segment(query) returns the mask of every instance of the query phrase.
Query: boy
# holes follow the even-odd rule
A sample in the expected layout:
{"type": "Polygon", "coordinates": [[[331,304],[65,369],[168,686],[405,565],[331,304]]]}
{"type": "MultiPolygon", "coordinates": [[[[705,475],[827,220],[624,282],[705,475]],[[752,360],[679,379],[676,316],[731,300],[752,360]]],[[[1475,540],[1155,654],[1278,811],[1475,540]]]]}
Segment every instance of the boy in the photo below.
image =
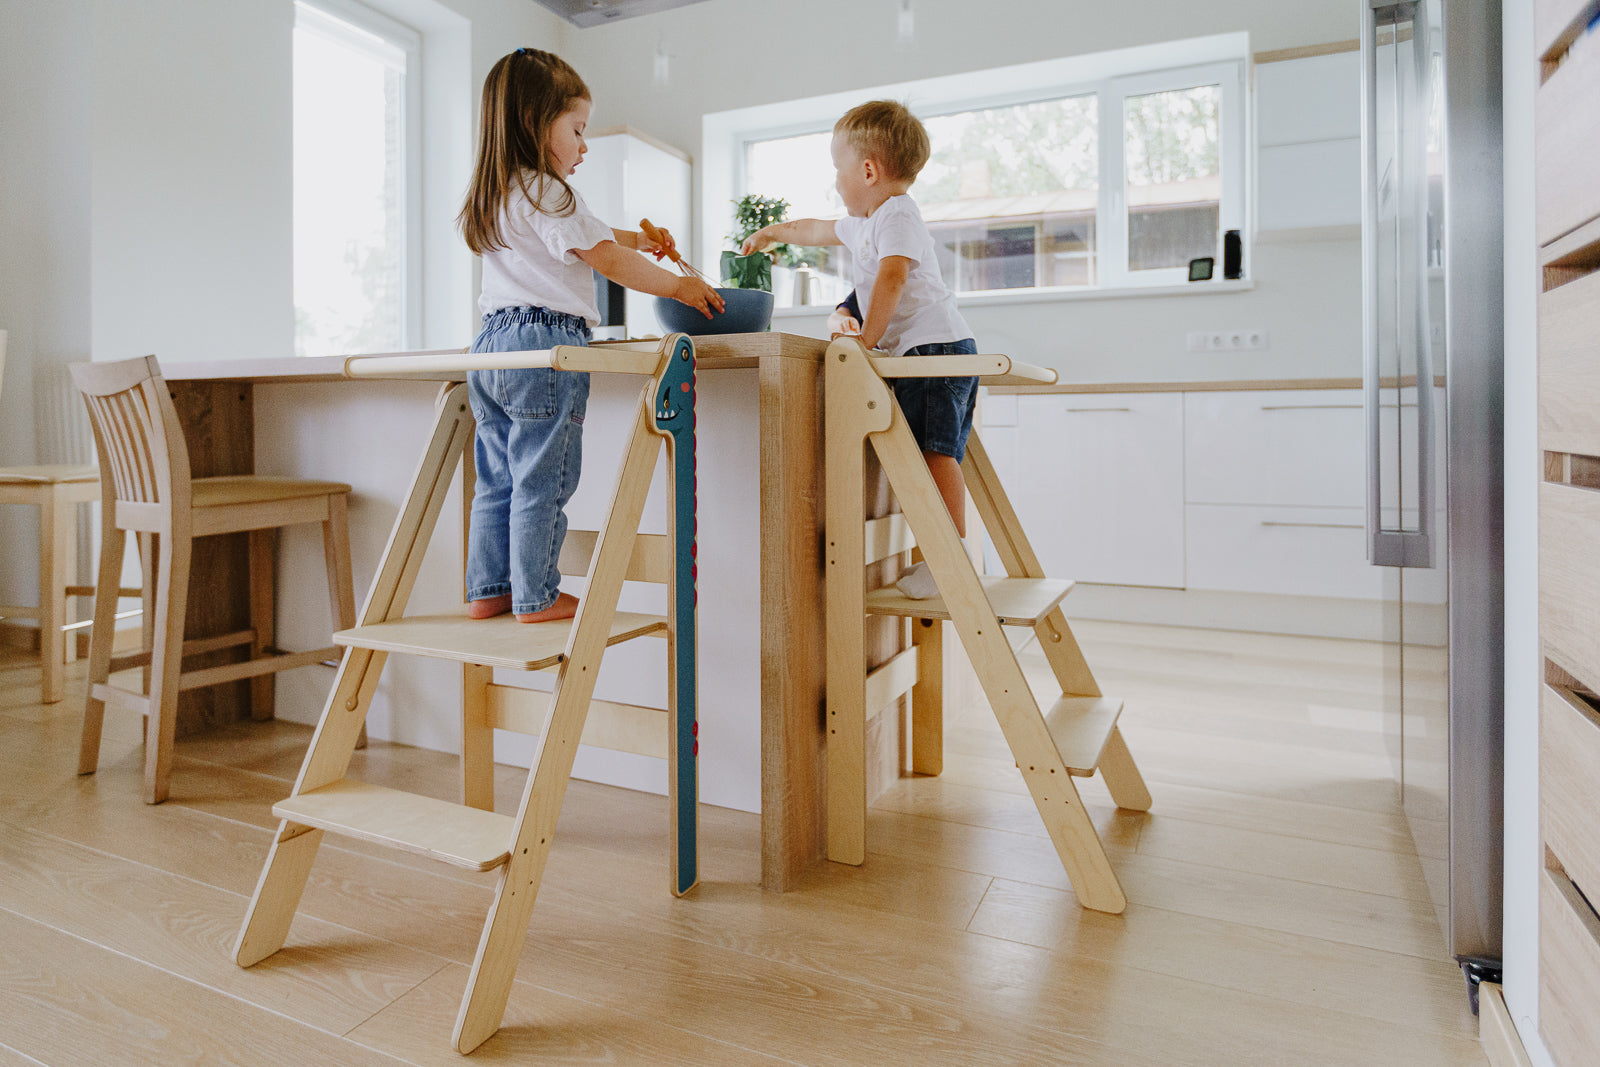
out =
{"type": "MultiPolygon", "coordinates": [[[[836,187],[849,215],[836,221],[811,219],[793,220],[763,227],[745,241],[740,253],[747,254],[784,242],[805,246],[846,245],[852,253],[854,290],[861,309],[859,338],[866,347],[883,349],[893,356],[977,353],[975,341],[939,271],[934,241],[908,191],[930,156],[929,140],[922,124],[904,105],[893,101],[874,101],[851,109],[836,123],[830,150],[836,173],[836,187]]],[[[965,537],[965,488],[960,466],[970,429],[977,390],[977,377],[903,378],[895,381],[895,394],[959,535],[965,537]]],[[[921,600],[938,592],[925,563],[919,563],[896,582],[902,593],[921,600]]]]}

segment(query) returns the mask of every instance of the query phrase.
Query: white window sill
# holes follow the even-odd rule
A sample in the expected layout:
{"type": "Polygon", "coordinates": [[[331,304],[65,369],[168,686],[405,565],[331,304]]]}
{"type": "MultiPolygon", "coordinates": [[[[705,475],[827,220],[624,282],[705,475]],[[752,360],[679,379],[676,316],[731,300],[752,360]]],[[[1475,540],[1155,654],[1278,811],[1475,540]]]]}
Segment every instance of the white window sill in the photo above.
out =
{"type": "MultiPolygon", "coordinates": [[[[1089,288],[1049,288],[989,291],[960,294],[957,298],[959,307],[999,306],[1042,303],[1090,301],[1146,297],[1185,296],[1253,291],[1256,287],[1253,279],[1240,279],[1153,286],[1139,286],[1111,289],[1089,288]]],[[[779,307],[774,309],[772,318],[787,318],[830,314],[834,305],[816,304],[797,307],[779,307]]]]}

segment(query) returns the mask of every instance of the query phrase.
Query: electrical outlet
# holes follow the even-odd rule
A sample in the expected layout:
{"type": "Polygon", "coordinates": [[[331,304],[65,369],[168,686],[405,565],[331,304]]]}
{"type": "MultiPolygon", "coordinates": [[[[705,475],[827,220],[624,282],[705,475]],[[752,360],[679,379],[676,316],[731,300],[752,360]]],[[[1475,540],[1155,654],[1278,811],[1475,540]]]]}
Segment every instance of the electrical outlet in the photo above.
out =
{"type": "Polygon", "coordinates": [[[1191,331],[1186,336],[1187,349],[1191,352],[1213,352],[1262,350],[1268,347],[1266,331],[1258,329],[1207,331],[1191,331]]]}

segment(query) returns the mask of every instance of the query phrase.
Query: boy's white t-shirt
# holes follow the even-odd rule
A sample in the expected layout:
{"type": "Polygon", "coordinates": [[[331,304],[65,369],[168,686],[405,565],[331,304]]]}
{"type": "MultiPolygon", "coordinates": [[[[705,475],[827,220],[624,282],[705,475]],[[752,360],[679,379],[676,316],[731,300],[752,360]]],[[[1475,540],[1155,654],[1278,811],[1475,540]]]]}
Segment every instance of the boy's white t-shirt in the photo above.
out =
{"type": "Polygon", "coordinates": [[[587,250],[615,237],[612,229],[591,213],[578,190],[572,189],[573,211],[563,217],[553,213],[564,201],[562,186],[547,177],[541,197],[537,175],[529,178],[528,191],[550,210],[536,210],[533,201],[514,184],[500,215],[501,236],[507,247],[493,249],[482,254],[482,285],[478,306],[483,315],[505,307],[538,306],[584,318],[591,326],[598,325],[600,318],[594,295],[594,271],[574,254],[574,250],[587,250]]]}
{"type": "Polygon", "coordinates": [[[864,322],[871,311],[869,302],[883,256],[901,256],[913,261],[904,289],[879,345],[895,357],[918,345],[959,341],[974,336],[957,308],[955,295],[945,284],[936,259],[937,248],[914,200],[906,193],[890,197],[867,218],[848,216],[835,221],[835,236],[850,250],[854,264],[853,279],[864,322]]]}

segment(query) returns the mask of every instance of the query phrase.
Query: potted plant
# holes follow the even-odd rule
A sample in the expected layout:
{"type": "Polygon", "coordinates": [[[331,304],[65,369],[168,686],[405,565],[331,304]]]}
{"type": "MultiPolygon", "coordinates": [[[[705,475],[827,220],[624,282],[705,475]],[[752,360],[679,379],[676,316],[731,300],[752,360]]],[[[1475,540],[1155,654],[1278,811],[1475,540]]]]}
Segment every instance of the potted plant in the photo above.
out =
{"type": "Polygon", "coordinates": [[[785,199],[749,194],[734,202],[735,233],[730,236],[736,250],[723,252],[721,258],[721,273],[724,286],[733,288],[756,289],[773,292],[772,271],[774,264],[792,265],[795,255],[791,245],[779,244],[763,252],[740,256],[737,251],[749,236],[765,226],[785,220],[789,204],[785,199]]]}

